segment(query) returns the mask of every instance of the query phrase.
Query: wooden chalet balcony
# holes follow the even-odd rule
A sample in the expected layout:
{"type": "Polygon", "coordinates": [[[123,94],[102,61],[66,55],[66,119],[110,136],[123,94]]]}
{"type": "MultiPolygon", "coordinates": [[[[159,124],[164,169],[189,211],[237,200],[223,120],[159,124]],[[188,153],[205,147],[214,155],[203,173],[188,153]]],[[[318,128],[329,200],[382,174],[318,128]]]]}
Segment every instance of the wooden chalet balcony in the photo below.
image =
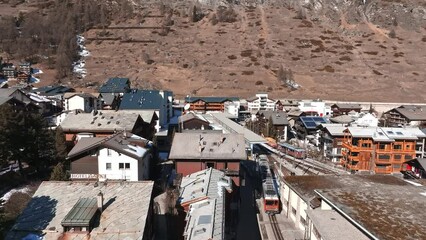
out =
{"type": "Polygon", "coordinates": [[[353,152],[353,151],[357,151],[357,152],[361,149],[357,146],[355,146],[350,143],[346,142],[342,142],[342,148],[346,148],[353,152]]]}
{"type": "Polygon", "coordinates": [[[350,161],[354,161],[359,162],[360,161],[359,156],[355,156],[347,155],[348,160],[350,161]]]}
{"type": "Polygon", "coordinates": [[[380,159],[376,158],[375,161],[376,164],[388,164],[392,162],[392,160],[390,159],[380,159]]]}

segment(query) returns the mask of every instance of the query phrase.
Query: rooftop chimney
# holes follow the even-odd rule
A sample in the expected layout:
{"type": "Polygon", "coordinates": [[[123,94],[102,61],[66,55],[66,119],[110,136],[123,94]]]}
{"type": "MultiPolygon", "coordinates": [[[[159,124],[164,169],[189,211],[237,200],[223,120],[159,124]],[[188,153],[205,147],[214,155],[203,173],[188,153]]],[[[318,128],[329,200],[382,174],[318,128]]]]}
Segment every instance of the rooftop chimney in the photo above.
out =
{"type": "Polygon", "coordinates": [[[103,208],[103,201],[104,201],[103,197],[103,193],[101,192],[99,192],[97,196],[97,203],[98,209],[102,214],[103,208]]]}

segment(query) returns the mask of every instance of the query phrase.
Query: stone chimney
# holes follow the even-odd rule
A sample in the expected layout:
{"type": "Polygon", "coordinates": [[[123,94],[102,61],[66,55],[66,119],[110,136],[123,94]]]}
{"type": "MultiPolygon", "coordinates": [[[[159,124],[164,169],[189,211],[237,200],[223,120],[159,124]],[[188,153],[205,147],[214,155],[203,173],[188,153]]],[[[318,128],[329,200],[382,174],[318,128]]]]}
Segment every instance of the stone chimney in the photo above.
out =
{"type": "Polygon", "coordinates": [[[103,193],[100,191],[97,195],[97,203],[98,209],[102,214],[104,202],[103,193]]]}

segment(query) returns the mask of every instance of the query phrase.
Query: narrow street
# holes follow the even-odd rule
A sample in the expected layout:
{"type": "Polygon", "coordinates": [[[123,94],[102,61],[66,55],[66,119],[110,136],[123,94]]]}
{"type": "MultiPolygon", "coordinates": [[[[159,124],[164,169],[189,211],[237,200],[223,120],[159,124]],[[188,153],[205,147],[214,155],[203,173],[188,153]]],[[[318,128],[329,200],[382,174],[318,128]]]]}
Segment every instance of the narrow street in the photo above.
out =
{"type": "Polygon", "coordinates": [[[237,240],[246,240],[251,239],[255,240],[257,239],[261,239],[256,216],[257,212],[256,206],[255,199],[254,189],[252,181],[252,176],[248,173],[246,168],[242,168],[244,176],[244,187],[242,183],[240,190],[240,195],[241,199],[240,203],[239,220],[237,231],[237,240]]]}

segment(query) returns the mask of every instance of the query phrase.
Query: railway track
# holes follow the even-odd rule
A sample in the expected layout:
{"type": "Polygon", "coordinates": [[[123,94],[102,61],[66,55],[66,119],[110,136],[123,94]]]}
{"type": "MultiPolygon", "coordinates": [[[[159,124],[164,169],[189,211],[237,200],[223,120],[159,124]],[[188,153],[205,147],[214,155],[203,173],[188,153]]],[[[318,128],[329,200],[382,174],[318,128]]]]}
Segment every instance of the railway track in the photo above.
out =
{"type": "Polygon", "coordinates": [[[276,240],[284,240],[284,238],[282,234],[278,223],[275,215],[269,215],[269,219],[270,221],[271,227],[273,231],[274,236],[276,240]]]}

